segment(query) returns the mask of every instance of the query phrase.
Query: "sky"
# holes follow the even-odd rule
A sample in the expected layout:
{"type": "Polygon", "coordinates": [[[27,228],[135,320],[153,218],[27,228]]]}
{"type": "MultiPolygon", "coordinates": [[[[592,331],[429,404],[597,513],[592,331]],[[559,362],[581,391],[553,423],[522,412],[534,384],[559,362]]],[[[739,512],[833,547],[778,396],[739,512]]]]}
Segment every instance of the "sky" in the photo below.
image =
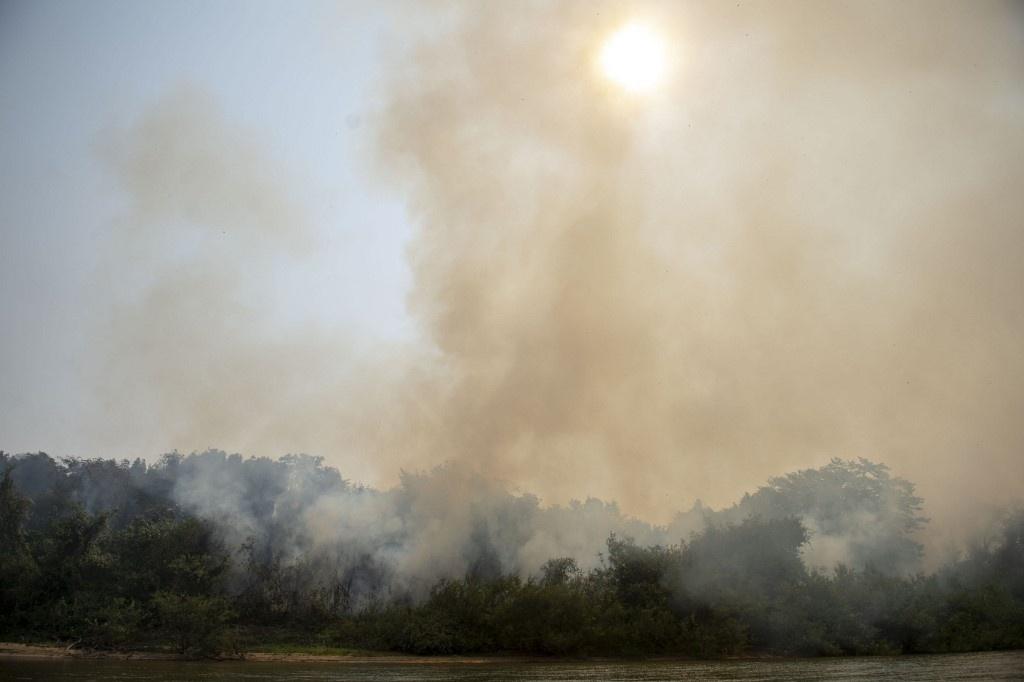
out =
{"type": "Polygon", "coordinates": [[[1024,225],[1024,16],[1018,3],[824,3],[525,2],[521,3],[5,3],[0,9],[0,442],[6,451],[133,458],[213,447],[268,457],[299,451],[323,456],[353,480],[389,486],[401,473],[449,462],[474,469],[554,503],[595,494],[647,519],[663,522],[698,499],[719,507],[773,476],[840,457],[867,457],[916,482],[929,514],[949,528],[1024,494],[1024,356],[1021,352],[1024,225]],[[650,88],[623,88],[600,69],[602,47],[626,25],[664,40],[664,81],[650,88]]]}
{"type": "MultiPolygon", "coordinates": [[[[365,340],[406,338],[414,334],[402,303],[410,280],[401,250],[411,231],[398,196],[388,196],[365,177],[366,118],[373,113],[373,81],[379,77],[380,35],[388,18],[373,6],[305,3],[284,11],[278,3],[79,3],[5,3],[0,18],[0,80],[3,84],[0,135],[0,279],[0,312],[3,320],[0,428],[7,451],[45,450],[53,453],[98,456],[84,412],[96,395],[83,375],[104,320],[124,284],[97,285],[109,255],[116,221],[125,214],[128,199],[102,151],[108,141],[164,100],[186,91],[202,98],[227,121],[258,142],[259,153],[274,161],[270,180],[287,186],[316,234],[317,250],[300,267],[272,261],[269,274],[282,304],[268,311],[279,326],[306,320],[341,329],[355,328],[365,340]]],[[[128,443],[116,449],[118,454],[150,455],[128,443]]],[[[173,449],[172,441],[155,442],[156,450],[173,449]]]]}

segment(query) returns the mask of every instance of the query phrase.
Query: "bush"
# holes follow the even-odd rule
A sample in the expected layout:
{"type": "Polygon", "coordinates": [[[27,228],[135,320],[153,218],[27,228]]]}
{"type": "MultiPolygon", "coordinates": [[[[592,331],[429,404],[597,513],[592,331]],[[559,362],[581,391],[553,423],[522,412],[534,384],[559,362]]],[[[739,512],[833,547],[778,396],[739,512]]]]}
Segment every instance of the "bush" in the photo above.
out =
{"type": "Polygon", "coordinates": [[[228,647],[226,626],[234,615],[225,599],[218,597],[182,595],[168,592],[158,592],[153,599],[161,625],[165,633],[172,638],[178,652],[182,654],[209,655],[220,653],[228,647]]]}

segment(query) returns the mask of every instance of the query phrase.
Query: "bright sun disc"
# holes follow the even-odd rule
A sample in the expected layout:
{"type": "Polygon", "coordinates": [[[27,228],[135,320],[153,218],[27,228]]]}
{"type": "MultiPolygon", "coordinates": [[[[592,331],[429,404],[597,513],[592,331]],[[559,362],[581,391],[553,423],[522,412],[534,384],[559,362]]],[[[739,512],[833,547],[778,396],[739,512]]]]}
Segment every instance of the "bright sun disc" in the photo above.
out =
{"type": "Polygon", "coordinates": [[[660,36],[648,26],[638,23],[630,23],[612,35],[605,44],[600,53],[600,66],[606,77],[628,91],[640,93],[653,91],[663,81],[666,69],[665,45],[660,36]]]}

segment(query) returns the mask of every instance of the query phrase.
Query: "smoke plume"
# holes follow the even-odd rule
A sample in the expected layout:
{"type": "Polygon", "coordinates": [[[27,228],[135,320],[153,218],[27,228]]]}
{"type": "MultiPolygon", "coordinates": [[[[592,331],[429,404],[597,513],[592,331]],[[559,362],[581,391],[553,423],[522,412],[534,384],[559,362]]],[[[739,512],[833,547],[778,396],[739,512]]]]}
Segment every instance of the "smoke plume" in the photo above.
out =
{"type": "Polygon", "coordinates": [[[422,42],[397,74],[380,132],[384,168],[406,193],[420,231],[409,252],[416,280],[409,304],[440,353],[441,380],[428,386],[388,450],[414,462],[445,456],[528,486],[547,499],[563,499],[582,486],[649,518],[661,518],[699,495],[717,505],[775,472],[855,453],[880,459],[919,484],[932,515],[947,524],[962,506],[1021,494],[1024,390],[1019,344],[1024,318],[1020,297],[1024,166],[1020,77],[1024,54],[1019,9],[1008,5],[904,4],[665,5],[590,2],[461,7],[450,33],[422,42]],[[672,84],[648,100],[630,99],[593,75],[593,56],[610,30],[640,15],[671,37],[675,59],[672,84]]]}
{"type": "MultiPolygon", "coordinates": [[[[936,528],[957,528],[975,505],[1018,497],[1024,480],[1022,242],[1024,159],[1024,29],[1019,6],[1000,3],[658,4],[589,2],[460,4],[439,10],[428,32],[398,23],[392,74],[376,119],[376,173],[405,198],[418,233],[407,251],[414,277],[408,305],[427,343],[362,357],[337,332],[282,329],[266,322],[273,284],[259,280],[269,258],[301,260],[317,239],[272,161],[195,93],[170,97],[114,144],[113,167],[131,201],[114,253],[130,267],[142,250],[162,249],[161,230],[182,223],[199,227],[192,241],[156,272],[136,272],[138,297],[121,306],[110,325],[100,391],[116,432],[153,430],[173,441],[152,448],[221,446],[251,452],[314,451],[371,484],[393,485],[402,471],[426,471],[447,460],[457,470],[537,494],[547,504],[591,495],[618,500],[624,511],[661,523],[699,498],[720,507],[778,472],[825,464],[832,457],[868,456],[916,483],[936,528]],[[602,79],[593,65],[603,38],[636,15],[657,25],[671,43],[672,79],[647,99],[630,97],[602,79]],[[141,397],[156,404],[154,424],[133,412],[141,397]]],[[[344,522],[325,510],[314,515],[325,528],[344,527],[344,522]]],[[[463,486],[435,502],[464,501],[463,486]]]]}

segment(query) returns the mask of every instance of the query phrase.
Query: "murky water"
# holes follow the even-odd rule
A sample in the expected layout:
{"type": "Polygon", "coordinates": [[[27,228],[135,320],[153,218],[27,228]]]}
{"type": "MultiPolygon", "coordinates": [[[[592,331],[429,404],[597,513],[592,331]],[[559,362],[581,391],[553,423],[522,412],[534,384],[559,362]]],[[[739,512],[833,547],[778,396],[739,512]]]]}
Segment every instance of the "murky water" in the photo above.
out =
{"type": "Polygon", "coordinates": [[[292,681],[312,681],[447,680],[481,682],[494,680],[569,681],[609,680],[632,681],[679,680],[931,680],[1024,680],[1024,651],[957,655],[755,661],[691,662],[581,662],[467,663],[447,664],[423,663],[248,663],[244,662],[188,663],[145,661],[64,660],[36,661],[0,661],[0,680],[48,681],[139,680],[159,682],[187,682],[205,680],[232,682],[277,680],[292,681]]]}

